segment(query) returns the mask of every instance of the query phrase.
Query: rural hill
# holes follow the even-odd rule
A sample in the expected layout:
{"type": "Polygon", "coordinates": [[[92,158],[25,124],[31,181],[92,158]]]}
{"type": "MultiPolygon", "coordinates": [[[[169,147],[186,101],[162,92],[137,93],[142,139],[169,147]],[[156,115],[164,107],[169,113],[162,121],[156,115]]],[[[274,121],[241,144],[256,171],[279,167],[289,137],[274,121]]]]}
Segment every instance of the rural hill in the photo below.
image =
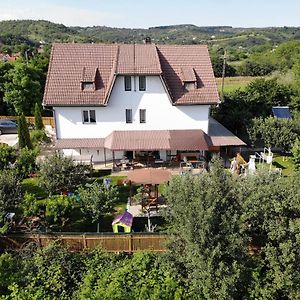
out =
{"type": "Polygon", "coordinates": [[[162,26],[153,27],[146,29],[112,28],[103,26],[83,27],[67,27],[61,24],[57,24],[46,21],[21,20],[19,21],[4,21],[0,22],[0,37],[1,43],[9,45],[17,43],[25,43],[29,45],[33,45],[43,41],[47,43],[58,42],[103,42],[108,43],[121,42],[130,43],[134,42],[138,43],[143,41],[145,37],[150,36],[155,43],[180,44],[193,44],[206,43],[212,46],[215,45],[232,47],[237,46],[247,48],[259,45],[270,44],[276,44],[291,40],[300,39],[300,27],[281,27],[259,28],[234,28],[230,26],[217,26],[199,27],[191,24],[162,26]]]}

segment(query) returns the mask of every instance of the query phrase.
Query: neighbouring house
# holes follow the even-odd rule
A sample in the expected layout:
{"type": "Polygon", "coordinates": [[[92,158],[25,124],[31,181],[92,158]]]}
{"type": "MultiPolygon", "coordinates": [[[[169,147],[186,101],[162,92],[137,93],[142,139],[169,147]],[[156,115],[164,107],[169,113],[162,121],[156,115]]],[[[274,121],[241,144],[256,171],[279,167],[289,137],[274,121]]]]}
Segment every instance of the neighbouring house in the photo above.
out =
{"type": "Polygon", "coordinates": [[[228,146],[245,145],[243,142],[210,116],[210,107],[219,103],[219,97],[207,47],[203,45],[157,45],[149,43],[143,44],[76,44],[55,44],[52,50],[43,103],[45,107],[53,107],[56,127],[56,147],[65,154],[78,159],[88,155],[95,162],[101,162],[120,159],[142,157],[151,153],[156,160],[163,161],[176,157],[204,155],[208,151],[217,151],[228,146]]]}

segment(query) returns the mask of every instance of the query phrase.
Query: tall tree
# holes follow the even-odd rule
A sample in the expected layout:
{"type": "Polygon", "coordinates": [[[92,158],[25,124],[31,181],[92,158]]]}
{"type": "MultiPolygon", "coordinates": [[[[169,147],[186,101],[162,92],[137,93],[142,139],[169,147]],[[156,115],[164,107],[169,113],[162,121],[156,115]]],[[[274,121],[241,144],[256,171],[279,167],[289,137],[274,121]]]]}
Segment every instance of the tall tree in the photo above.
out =
{"type": "Polygon", "coordinates": [[[116,202],[118,194],[116,187],[109,186],[108,188],[103,184],[101,185],[97,183],[93,183],[92,185],[86,188],[81,187],[78,189],[78,193],[80,196],[81,209],[84,214],[92,219],[93,222],[97,222],[97,232],[99,232],[99,221],[102,216],[112,211],[114,203],[116,202]]]}
{"type": "Polygon", "coordinates": [[[41,85],[39,81],[40,79],[39,75],[34,68],[21,62],[17,62],[19,63],[15,63],[14,68],[9,71],[6,75],[6,81],[4,84],[4,101],[9,105],[13,105],[15,111],[17,115],[22,115],[20,114],[28,115],[32,113],[34,108],[34,103],[41,102],[42,94],[41,85]]]}
{"type": "Polygon", "coordinates": [[[186,176],[176,177],[171,181],[167,191],[167,199],[169,208],[166,215],[167,220],[171,223],[175,234],[169,247],[172,259],[180,266],[181,272],[187,276],[194,291],[200,299],[236,299],[245,292],[246,282],[246,266],[248,259],[245,251],[247,239],[241,218],[242,212],[237,193],[234,193],[235,180],[222,169],[220,161],[215,161],[211,172],[200,177],[186,176]]]}
{"type": "Polygon", "coordinates": [[[47,157],[40,165],[40,181],[42,186],[46,189],[50,196],[56,193],[60,193],[68,191],[74,191],[78,185],[82,183],[86,180],[88,171],[89,171],[89,166],[81,165],[76,165],[74,161],[70,158],[62,156],[58,154],[56,154],[47,157]]]}
{"type": "Polygon", "coordinates": [[[35,103],[34,115],[35,119],[35,127],[37,130],[41,130],[45,127],[44,126],[42,118],[41,105],[39,103],[35,103]]]}
{"type": "Polygon", "coordinates": [[[23,113],[22,115],[18,117],[18,130],[19,148],[22,148],[20,149],[27,147],[28,149],[32,149],[32,144],[30,138],[28,126],[25,117],[23,113]]]}

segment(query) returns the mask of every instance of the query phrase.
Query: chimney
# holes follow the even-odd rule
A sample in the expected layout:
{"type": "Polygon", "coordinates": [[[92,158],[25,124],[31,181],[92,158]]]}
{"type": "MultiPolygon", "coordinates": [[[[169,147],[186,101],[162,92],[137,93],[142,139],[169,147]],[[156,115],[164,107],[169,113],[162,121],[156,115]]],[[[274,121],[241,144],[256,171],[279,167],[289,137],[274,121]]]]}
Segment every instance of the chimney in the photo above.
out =
{"type": "Polygon", "coordinates": [[[144,39],[144,43],[147,44],[151,44],[151,38],[149,37],[147,37],[144,39]]]}

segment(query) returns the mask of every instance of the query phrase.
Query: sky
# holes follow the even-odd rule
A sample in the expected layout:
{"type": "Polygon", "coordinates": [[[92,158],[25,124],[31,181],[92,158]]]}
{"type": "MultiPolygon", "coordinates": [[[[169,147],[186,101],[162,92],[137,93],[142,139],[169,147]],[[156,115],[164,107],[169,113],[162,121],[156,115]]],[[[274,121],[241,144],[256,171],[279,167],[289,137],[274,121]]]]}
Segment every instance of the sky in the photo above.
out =
{"type": "Polygon", "coordinates": [[[101,26],[135,28],[147,28],[155,26],[182,24],[193,24],[199,26],[215,26],[226,25],[236,27],[258,27],[281,26],[300,26],[300,0],[210,0],[0,0],[0,20],[34,19],[35,20],[41,19],[50,21],[68,26],[101,26]]]}

